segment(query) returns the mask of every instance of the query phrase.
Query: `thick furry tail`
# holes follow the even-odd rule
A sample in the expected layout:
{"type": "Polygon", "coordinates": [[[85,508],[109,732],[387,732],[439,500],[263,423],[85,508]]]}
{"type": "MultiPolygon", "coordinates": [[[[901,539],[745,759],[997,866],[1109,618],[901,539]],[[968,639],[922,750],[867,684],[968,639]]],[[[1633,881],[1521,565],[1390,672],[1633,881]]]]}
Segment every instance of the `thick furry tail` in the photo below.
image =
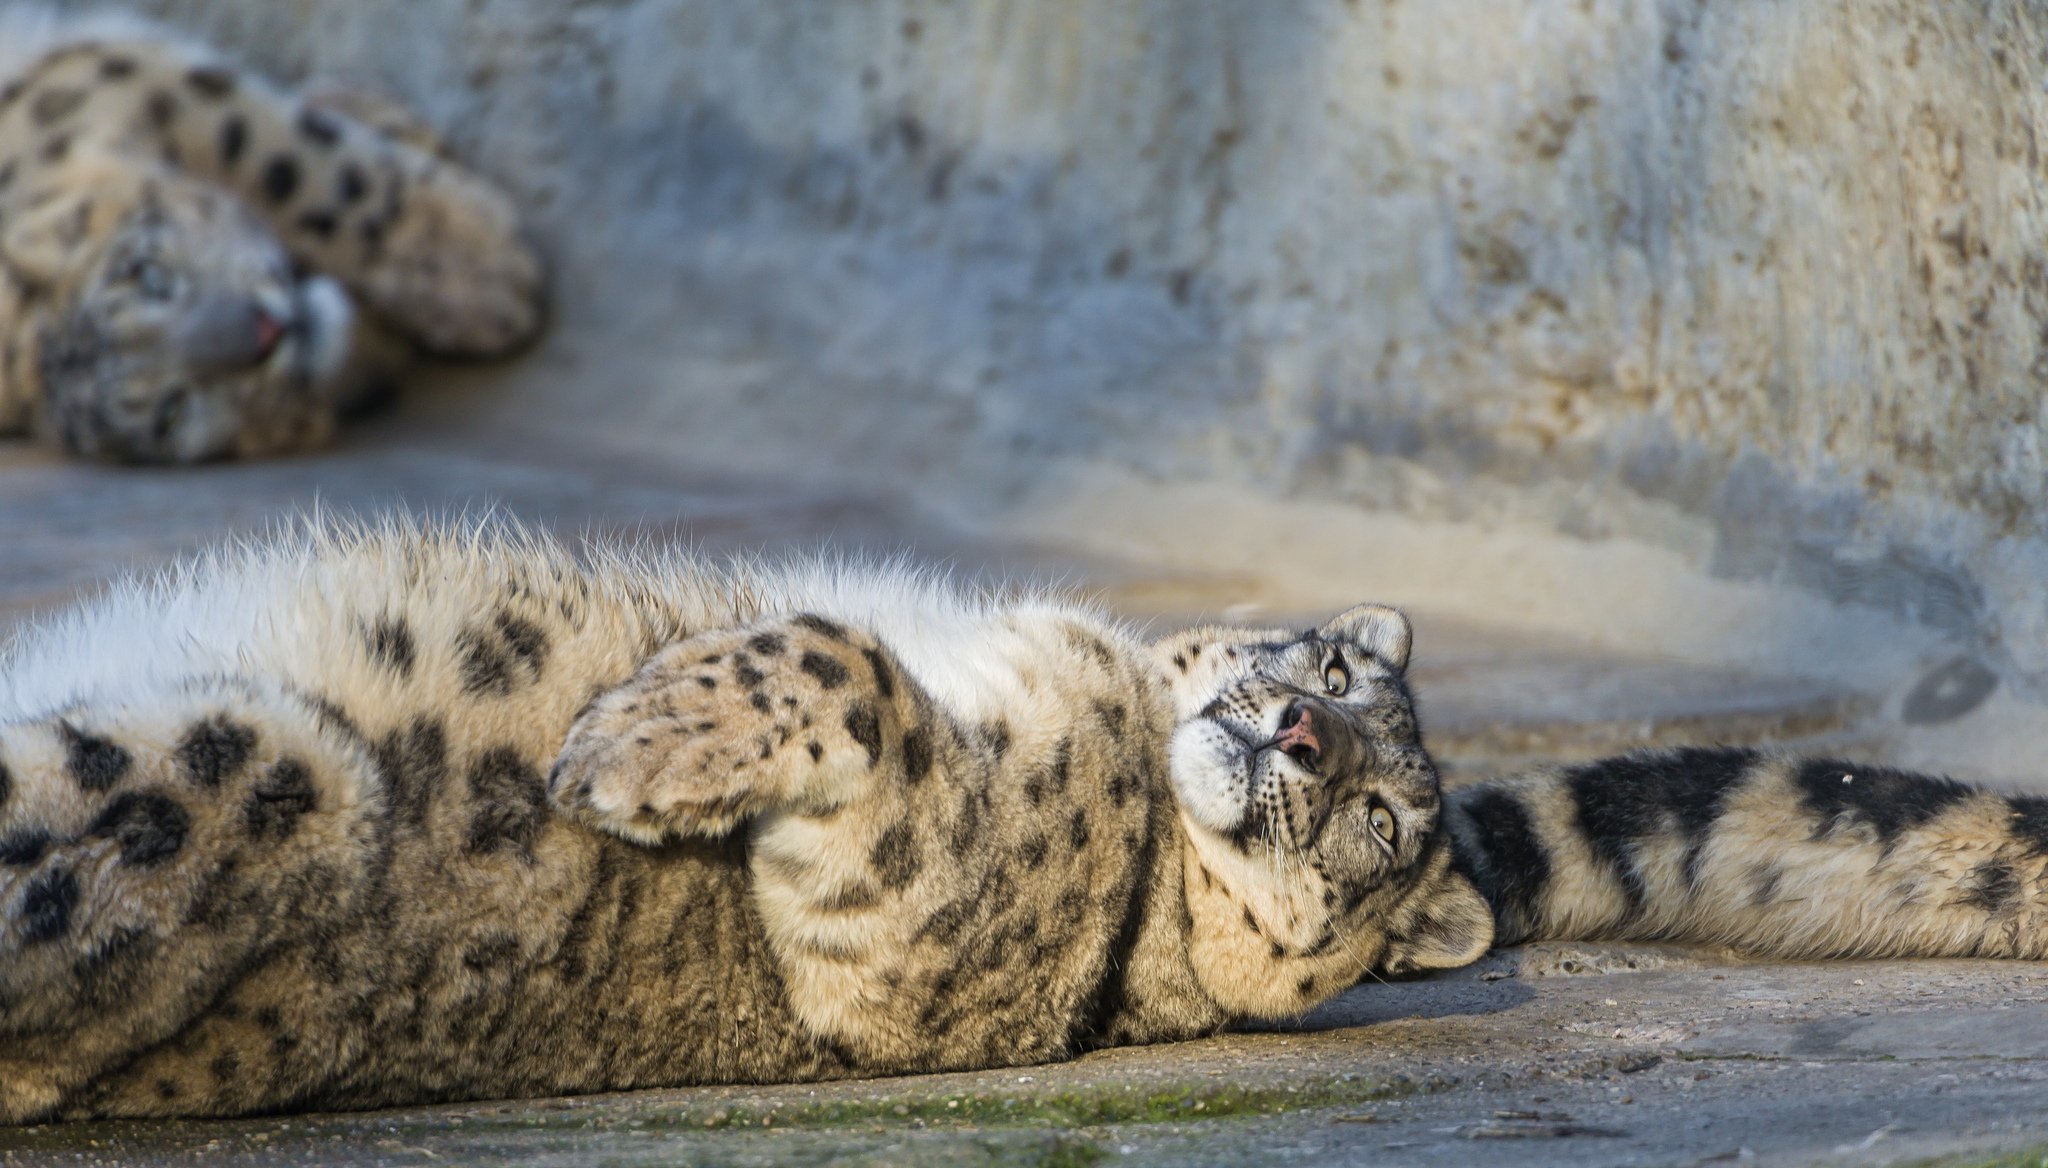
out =
{"type": "Polygon", "coordinates": [[[1630,754],[1568,768],[1549,769],[1450,791],[1446,813],[1461,866],[1494,906],[1498,944],[1544,939],[1659,939],[1729,946],[1752,953],[1792,958],[1906,956],[2048,957],[2048,798],[2001,795],[1947,779],[1823,758],[1803,758],[1742,749],[1688,749],[1630,754]]]}

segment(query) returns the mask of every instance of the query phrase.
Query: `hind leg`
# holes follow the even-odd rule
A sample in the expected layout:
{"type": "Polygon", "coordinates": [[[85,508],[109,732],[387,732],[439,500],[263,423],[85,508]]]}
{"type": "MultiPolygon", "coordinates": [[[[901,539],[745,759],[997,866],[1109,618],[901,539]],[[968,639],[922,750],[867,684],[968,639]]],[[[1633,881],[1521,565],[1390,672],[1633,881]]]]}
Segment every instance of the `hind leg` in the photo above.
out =
{"type": "Polygon", "coordinates": [[[349,730],[289,693],[208,680],[126,705],[91,706],[0,728],[0,994],[0,1121],[16,1122],[81,1109],[104,1115],[206,1112],[206,1092],[230,1087],[245,1099],[246,1084],[154,1083],[151,1097],[104,1097],[108,1074],[193,1024],[271,951],[347,917],[380,850],[371,758],[349,730]]]}

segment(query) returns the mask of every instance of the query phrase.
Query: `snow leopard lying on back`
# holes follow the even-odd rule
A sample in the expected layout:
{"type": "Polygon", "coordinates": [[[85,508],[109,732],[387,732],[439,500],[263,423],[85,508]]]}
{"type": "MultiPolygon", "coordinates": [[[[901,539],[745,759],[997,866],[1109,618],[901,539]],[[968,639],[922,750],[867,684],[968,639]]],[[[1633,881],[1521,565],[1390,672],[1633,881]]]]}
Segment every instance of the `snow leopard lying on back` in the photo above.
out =
{"type": "Polygon", "coordinates": [[[0,674],[0,1118],[235,1114],[685,1084],[783,1081],[1036,1063],[1106,1044],[1186,1039],[1244,1019],[1293,1015],[1375,973],[1470,963],[1498,937],[1652,937],[1723,943],[1778,955],[2048,954],[2048,800],[2003,798],[1936,779],[1730,750],[1640,755],[1453,792],[1446,806],[1404,683],[1410,628],[1394,610],[1364,605],[1308,631],[1206,628],[1147,644],[1078,604],[1050,597],[978,598],[914,573],[800,562],[775,569],[595,552],[588,566],[535,536],[393,526],[320,528],[208,557],[153,583],[128,586],[17,639],[0,674]]]}
{"type": "Polygon", "coordinates": [[[73,453],[117,461],[183,463],[302,450],[326,442],[339,418],[370,404],[408,353],[392,339],[453,356],[499,356],[530,340],[541,324],[542,271],[506,195],[443,156],[434,134],[385,98],[327,85],[302,94],[283,92],[149,23],[115,16],[64,21],[31,5],[0,10],[0,433],[31,432],[73,453]]]}

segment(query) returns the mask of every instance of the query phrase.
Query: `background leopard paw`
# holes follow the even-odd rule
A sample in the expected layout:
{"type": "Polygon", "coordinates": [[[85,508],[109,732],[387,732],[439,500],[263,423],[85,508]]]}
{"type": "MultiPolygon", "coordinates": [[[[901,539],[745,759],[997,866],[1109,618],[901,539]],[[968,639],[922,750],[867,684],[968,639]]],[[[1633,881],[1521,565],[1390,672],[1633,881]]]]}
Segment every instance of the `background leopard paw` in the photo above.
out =
{"type": "Polygon", "coordinates": [[[546,274],[539,254],[524,238],[515,208],[506,196],[482,180],[451,165],[440,164],[406,192],[405,211],[387,226],[380,262],[364,275],[363,294],[398,328],[426,350],[446,357],[505,357],[538,336],[545,321],[546,274]]]}

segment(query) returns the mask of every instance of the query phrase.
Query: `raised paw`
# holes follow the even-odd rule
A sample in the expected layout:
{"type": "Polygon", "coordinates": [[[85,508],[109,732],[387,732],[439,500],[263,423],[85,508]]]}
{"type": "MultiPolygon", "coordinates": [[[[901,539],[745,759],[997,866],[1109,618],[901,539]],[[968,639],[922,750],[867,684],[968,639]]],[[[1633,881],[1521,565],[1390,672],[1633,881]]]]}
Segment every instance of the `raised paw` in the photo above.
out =
{"type": "Polygon", "coordinates": [[[562,810],[607,831],[647,844],[682,835],[720,836],[763,811],[781,808],[821,812],[849,798],[877,762],[888,714],[879,701],[878,680],[889,667],[873,643],[813,617],[697,636],[664,649],[649,660],[631,680],[600,696],[573,724],[549,781],[551,796],[562,810]]]}

